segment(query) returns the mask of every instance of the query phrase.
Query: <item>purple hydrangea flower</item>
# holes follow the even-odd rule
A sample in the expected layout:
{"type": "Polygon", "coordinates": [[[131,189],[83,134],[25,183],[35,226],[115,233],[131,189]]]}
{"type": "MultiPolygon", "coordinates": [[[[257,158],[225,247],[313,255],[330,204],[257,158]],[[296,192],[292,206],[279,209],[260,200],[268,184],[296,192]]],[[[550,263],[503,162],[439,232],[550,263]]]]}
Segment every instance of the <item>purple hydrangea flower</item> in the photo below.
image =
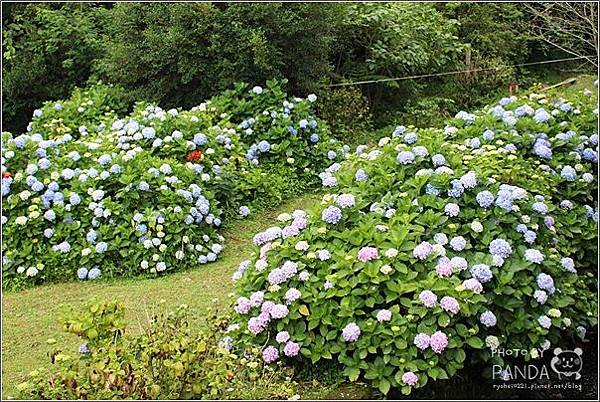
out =
{"type": "Polygon", "coordinates": [[[284,354],[289,357],[293,357],[298,355],[300,349],[300,345],[298,343],[290,341],[291,342],[287,342],[284,348],[284,354]]]}
{"type": "Polygon", "coordinates": [[[284,298],[288,304],[290,304],[297,300],[301,297],[301,293],[298,289],[292,288],[290,288],[286,293],[284,298]]]}
{"type": "Polygon", "coordinates": [[[287,316],[289,312],[288,307],[282,304],[275,304],[271,309],[269,315],[274,319],[279,319],[283,318],[287,316]]]}
{"type": "Polygon", "coordinates": [[[422,304],[429,308],[435,307],[437,302],[437,297],[432,291],[428,290],[423,290],[419,295],[419,299],[422,304]]]}
{"type": "MultiPolygon", "coordinates": [[[[266,327],[268,323],[268,321],[265,316],[259,316],[257,317],[253,317],[249,319],[248,323],[248,327],[249,331],[255,335],[256,335],[262,332],[266,327]]],[[[261,315],[263,314],[262,312],[261,315]]]]}
{"type": "Polygon", "coordinates": [[[418,380],[418,379],[417,375],[412,372],[407,372],[402,375],[402,381],[404,384],[412,386],[417,384],[418,380]]]}
{"type": "Polygon", "coordinates": [[[413,251],[413,256],[418,259],[420,260],[424,260],[425,259],[432,253],[433,249],[432,245],[425,241],[417,245],[413,251]]]}
{"type": "Polygon", "coordinates": [[[487,327],[491,327],[496,325],[497,321],[496,316],[492,312],[488,310],[481,314],[480,318],[480,322],[487,327]]]}
{"type": "Polygon", "coordinates": [[[361,331],[359,327],[356,323],[352,322],[352,323],[347,324],[344,328],[342,332],[342,337],[348,342],[352,342],[356,341],[359,337],[361,333],[361,331]]]}
{"type": "Polygon", "coordinates": [[[413,343],[421,350],[424,350],[428,348],[430,344],[430,338],[427,334],[423,333],[420,333],[415,336],[413,343]]]}
{"type": "Polygon", "coordinates": [[[236,302],[234,309],[237,313],[242,314],[247,314],[250,310],[252,306],[251,302],[248,298],[244,297],[239,297],[236,302]]]}
{"type": "Polygon", "coordinates": [[[279,358],[279,353],[277,349],[273,346],[269,346],[264,349],[262,354],[263,358],[263,360],[267,363],[271,363],[275,361],[279,358]]]}

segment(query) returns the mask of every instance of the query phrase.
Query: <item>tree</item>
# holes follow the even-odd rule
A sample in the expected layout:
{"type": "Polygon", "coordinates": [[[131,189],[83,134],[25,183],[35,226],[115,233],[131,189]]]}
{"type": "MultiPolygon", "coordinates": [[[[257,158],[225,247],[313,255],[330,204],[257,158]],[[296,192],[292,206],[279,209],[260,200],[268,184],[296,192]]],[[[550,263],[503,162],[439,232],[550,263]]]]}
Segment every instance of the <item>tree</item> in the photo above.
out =
{"type": "Polygon", "coordinates": [[[531,32],[533,37],[568,54],[584,59],[597,68],[598,64],[598,2],[554,2],[552,3],[523,3],[531,16],[531,32]]]}

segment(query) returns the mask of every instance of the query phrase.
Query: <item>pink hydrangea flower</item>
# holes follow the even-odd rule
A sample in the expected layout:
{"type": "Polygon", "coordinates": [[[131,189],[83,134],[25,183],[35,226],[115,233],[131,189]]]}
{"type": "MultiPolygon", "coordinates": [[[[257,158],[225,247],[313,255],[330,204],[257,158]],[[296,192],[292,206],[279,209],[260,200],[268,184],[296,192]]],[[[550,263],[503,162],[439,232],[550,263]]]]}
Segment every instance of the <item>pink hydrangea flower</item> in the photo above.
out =
{"type": "Polygon", "coordinates": [[[392,312],[386,309],[381,309],[377,314],[377,320],[380,322],[389,321],[391,320],[392,312]]]}
{"type": "Polygon", "coordinates": [[[453,272],[453,268],[451,263],[448,261],[441,261],[436,267],[436,273],[442,278],[451,276],[453,272]]]}
{"type": "Polygon", "coordinates": [[[280,331],[276,336],[276,341],[279,343],[283,343],[287,342],[290,338],[290,336],[288,332],[286,331],[280,331]]]}
{"type": "Polygon", "coordinates": [[[425,259],[432,253],[433,249],[432,245],[428,242],[425,241],[417,245],[413,251],[413,253],[414,257],[420,260],[424,260],[425,259]]]}
{"type": "Polygon", "coordinates": [[[466,280],[462,283],[462,286],[466,289],[473,291],[475,293],[480,294],[483,290],[483,286],[477,279],[471,278],[466,280]]]}
{"type": "Polygon", "coordinates": [[[363,262],[368,262],[366,261],[374,260],[379,258],[378,250],[376,248],[372,247],[363,247],[358,253],[358,259],[363,262]]]}
{"type": "Polygon", "coordinates": [[[407,385],[411,385],[412,386],[417,384],[418,380],[418,378],[416,374],[412,372],[407,372],[402,375],[402,382],[407,385]]]}
{"type": "Polygon", "coordinates": [[[287,342],[284,348],[284,354],[289,357],[292,357],[298,355],[300,349],[300,345],[298,343],[290,341],[291,342],[287,342]]]}
{"type": "Polygon", "coordinates": [[[430,338],[430,346],[434,352],[439,354],[440,353],[446,348],[448,344],[448,340],[447,335],[440,331],[436,331],[430,338]]]}
{"type": "Polygon", "coordinates": [[[445,296],[441,299],[440,304],[441,308],[446,311],[453,313],[451,314],[455,314],[460,311],[460,307],[458,301],[453,297],[449,296],[445,296]]]}

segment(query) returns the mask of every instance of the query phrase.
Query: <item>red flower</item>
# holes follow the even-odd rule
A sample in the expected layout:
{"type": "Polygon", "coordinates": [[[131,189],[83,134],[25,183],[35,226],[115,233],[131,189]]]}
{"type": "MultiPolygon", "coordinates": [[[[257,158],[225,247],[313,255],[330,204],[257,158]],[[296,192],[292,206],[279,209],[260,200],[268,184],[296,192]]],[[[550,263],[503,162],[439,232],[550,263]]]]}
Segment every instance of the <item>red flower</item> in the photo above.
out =
{"type": "Polygon", "coordinates": [[[203,154],[202,151],[198,150],[194,150],[194,151],[189,152],[186,159],[189,161],[196,161],[202,158],[203,154]]]}
{"type": "Polygon", "coordinates": [[[9,172],[5,171],[2,175],[3,179],[6,179],[12,176],[11,175],[9,172]]]}

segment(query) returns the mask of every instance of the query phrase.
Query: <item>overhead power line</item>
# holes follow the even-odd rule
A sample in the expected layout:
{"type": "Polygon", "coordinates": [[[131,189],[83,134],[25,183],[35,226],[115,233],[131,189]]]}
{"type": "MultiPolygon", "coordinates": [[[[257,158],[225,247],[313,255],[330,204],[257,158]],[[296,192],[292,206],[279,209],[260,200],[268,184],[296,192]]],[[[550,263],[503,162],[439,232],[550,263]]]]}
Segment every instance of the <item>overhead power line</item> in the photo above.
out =
{"type": "Polygon", "coordinates": [[[416,75],[392,78],[387,78],[376,80],[370,80],[351,82],[337,83],[328,85],[328,87],[335,87],[357,85],[361,85],[375,83],[405,80],[432,77],[444,76],[457,74],[496,70],[497,71],[505,68],[547,64],[581,59],[585,59],[596,56],[577,56],[579,57],[574,57],[559,59],[541,61],[517,64],[513,65],[508,65],[486,68],[471,69],[437,73],[416,75]]]}

